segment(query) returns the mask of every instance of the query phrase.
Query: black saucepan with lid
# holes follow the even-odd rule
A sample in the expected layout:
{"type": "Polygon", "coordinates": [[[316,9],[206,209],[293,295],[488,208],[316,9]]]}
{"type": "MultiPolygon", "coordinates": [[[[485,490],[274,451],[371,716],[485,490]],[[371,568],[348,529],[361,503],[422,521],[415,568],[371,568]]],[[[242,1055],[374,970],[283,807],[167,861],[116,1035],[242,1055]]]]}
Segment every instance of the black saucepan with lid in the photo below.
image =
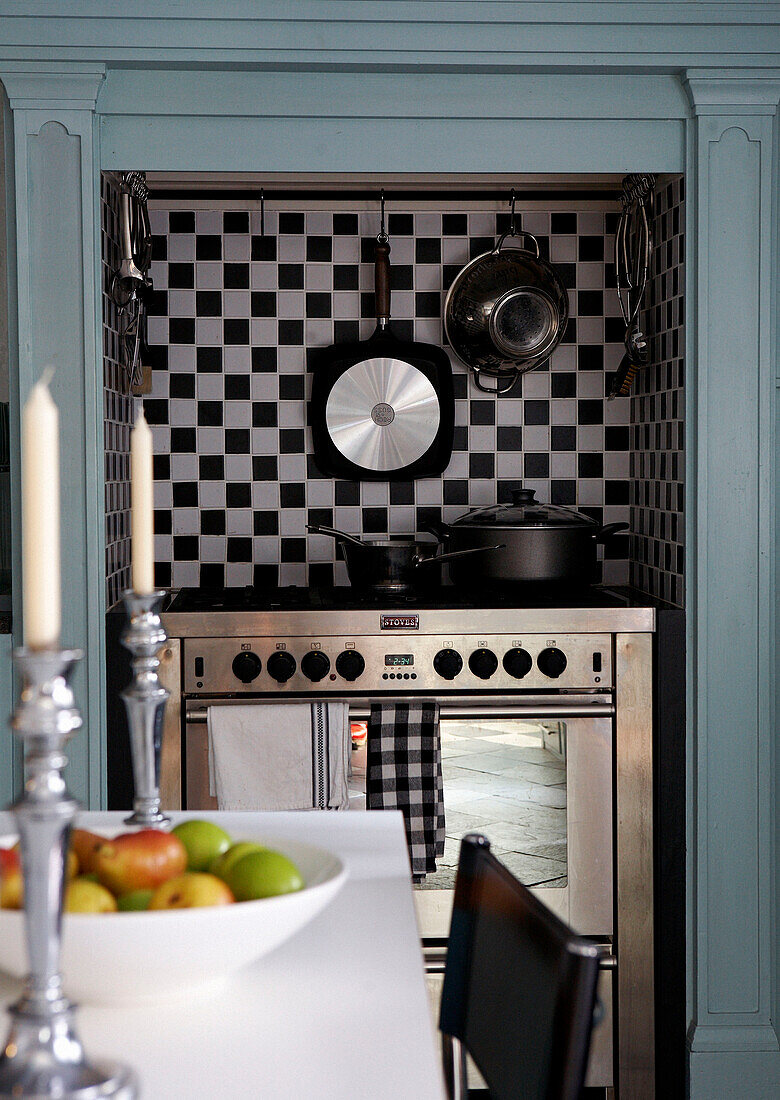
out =
{"type": "Polygon", "coordinates": [[[452,583],[472,586],[480,582],[487,585],[518,584],[557,584],[575,587],[593,584],[597,574],[597,544],[605,542],[615,534],[628,528],[628,523],[614,523],[604,526],[586,514],[565,506],[544,504],[536,501],[534,490],[520,489],[512,492],[512,502],[469,511],[450,524],[429,524],[427,528],[443,541],[447,552],[501,546],[476,562],[461,563],[458,559],[449,564],[452,583]]]}

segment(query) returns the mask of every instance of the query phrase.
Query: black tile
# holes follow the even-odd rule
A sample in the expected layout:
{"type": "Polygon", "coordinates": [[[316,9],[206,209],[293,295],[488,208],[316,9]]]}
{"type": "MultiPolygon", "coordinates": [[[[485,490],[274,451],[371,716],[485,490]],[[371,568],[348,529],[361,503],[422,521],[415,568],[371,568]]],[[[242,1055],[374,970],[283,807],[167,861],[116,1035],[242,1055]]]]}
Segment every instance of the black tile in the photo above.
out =
{"type": "Polygon", "coordinates": [[[169,233],[178,233],[195,234],[195,214],[191,211],[169,211],[169,233]]]}
{"type": "Polygon", "coordinates": [[[333,218],[333,231],[334,235],[358,235],[359,230],[358,225],[358,217],[356,214],[340,213],[334,213],[333,218]]]}
{"type": "Polygon", "coordinates": [[[630,450],[630,429],[626,426],[605,426],[605,450],[610,451],[626,451],[630,450]]]}
{"type": "Polygon", "coordinates": [[[604,350],[603,345],[580,345],[577,349],[577,364],[578,370],[604,370],[604,350]]]}
{"type": "Polygon", "coordinates": [[[333,284],[334,290],[357,290],[359,287],[359,265],[353,264],[335,264],[333,270],[333,284]]]}
{"type": "Polygon", "coordinates": [[[604,485],[604,499],[605,505],[626,505],[630,503],[629,496],[630,482],[627,480],[614,480],[606,479],[604,485]]]}
{"type": "Polygon", "coordinates": [[[442,214],[442,231],[444,236],[466,236],[468,231],[467,222],[467,215],[459,213],[451,214],[442,214]]]}
{"type": "Polygon", "coordinates": [[[332,240],[331,236],[317,235],[306,237],[306,260],[309,262],[331,262],[332,258],[332,240]]]}
{"type": "Polygon", "coordinates": [[[170,480],[170,454],[153,454],[153,476],[156,481],[170,480]]]}
{"type": "Polygon", "coordinates": [[[572,480],[560,480],[552,479],[550,483],[550,503],[564,505],[572,505],[576,504],[576,481],[572,480]]]}
{"type": "Polygon", "coordinates": [[[279,345],[288,346],[302,346],[304,342],[304,324],[302,320],[283,319],[278,321],[277,328],[279,345]]]}
{"type": "Polygon", "coordinates": [[[172,567],[171,563],[166,563],[156,562],[154,568],[154,582],[157,589],[167,588],[171,587],[172,581],[172,567]]]}
{"type": "Polygon", "coordinates": [[[555,267],[566,289],[571,290],[575,289],[577,284],[577,268],[576,263],[556,262],[555,267]]]}
{"type": "Polygon", "coordinates": [[[173,506],[176,508],[198,508],[198,482],[174,482],[172,488],[172,494],[173,506]]]}
{"type": "Polygon", "coordinates": [[[360,295],[360,314],[361,318],[376,318],[375,300],[375,296],[373,292],[362,292],[360,295]]]}
{"type": "Polygon", "coordinates": [[[283,508],[291,508],[296,509],[305,507],[306,487],[304,483],[287,483],[280,484],[280,506],[283,508]]]}
{"type": "Polygon", "coordinates": [[[415,496],[414,487],[414,482],[408,481],[391,481],[389,484],[389,501],[391,505],[406,505],[413,504],[415,496]]]}
{"type": "Polygon", "coordinates": [[[375,237],[362,237],[360,243],[360,259],[361,263],[374,264],[376,246],[377,242],[375,237]]]}
{"type": "Polygon", "coordinates": [[[395,319],[392,324],[392,331],[397,338],[402,341],[412,342],[414,339],[414,322],[410,319],[395,319]]]}
{"type": "Polygon", "coordinates": [[[156,262],[166,261],[168,253],[168,240],[167,235],[152,235],[152,259],[156,262]]]}
{"type": "Polygon", "coordinates": [[[453,452],[463,452],[468,451],[469,447],[468,436],[468,428],[464,425],[456,425],[453,434],[453,452]]]}
{"type": "Polygon", "coordinates": [[[320,526],[332,527],[334,522],[333,508],[322,507],[317,508],[309,508],[307,511],[307,523],[320,526]]]}
{"type": "Polygon", "coordinates": [[[575,318],[569,317],[561,340],[561,344],[577,344],[577,327],[575,318]]]}
{"type": "Polygon", "coordinates": [[[252,472],[253,480],[258,481],[274,481],[278,479],[278,460],[276,455],[256,455],[252,457],[252,472]]]}
{"type": "Polygon", "coordinates": [[[602,400],[590,399],[577,401],[577,424],[590,425],[603,423],[604,411],[604,403],[602,400]]]}
{"type": "Polygon", "coordinates": [[[222,238],[218,235],[211,235],[201,234],[196,239],[196,259],[200,261],[214,261],[221,260],[222,256],[222,238]]]}
{"type": "Polygon", "coordinates": [[[275,236],[265,236],[253,235],[251,239],[251,257],[252,261],[275,261],[277,256],[277,241],[275,236]]]}
{"type": "Polygon", "coordinates": [[[251,315],[254,317],[275,317],[277,308],[276,297],[276,293],[272,291],[253,291],[251,294],[251,315]]]}
{"type": "Polygon", "coordinates": [[[225,428],[225,454],[249,454],[251,450],[250,434],[250,430],[245,428],[225,428]]]}
{"type": "Polygon", "coordinates": [[[522,429],[518,426],[497,426],[497,447],[498,451],[518,451],[522,450],[522,429]]]}
{"type": "Polygon", "coordinates": [[[578,317],[591,316],[602,316],[604,312],[603,292],[599,290],[580,290],[577,294],[577,313],[578,317]]]}
{"type": "Polygon", "coordinates": [[[304,289],[304,265],[299,263],[280,263],[278,266],[278,289],[297,290],[304,289]]]}
{"type": "Polygon", "coordinates": [[[361,510],[362,533],[367,534],[382,534],[388,532],[388,512],[386,508],[380,507],[366,507],[361,510]]]}
{"type": "Polygon", "coordinates": [[[196,428],[175,427],[171,429],[171,436],[170,449],[172,453],[185,453],[192,454],[196,453],[196,428]]]}
{"type": "Polygon", "coordinates": [[[208,589],[219,589],[224,587],[225,581],[225,572],[224,565],[220,563],[201,563],[199,573],[199,582],[202,587],[208,589]]]}
{"type": "Polygon", "coordinates": [[[445,264],[442,268],[442,286],[445,290],[449,288],[462,269],[463,265],[461,264],[445,264]]]}
{"type": "Polygon", "coordinates": [[[222,349],[218,347],[199,346],[196,351],[196,365],[198,373],[220,373],[222,370],[222,349]]]}
{"type": "Polygon", "coordinates": [[[494,400],[487,400],[473,399],[469,401],[469,420],[471,425],[491,425],[495,424],[496,416],[496,406],[494,400]]]}
{"type": "Polygon", "coordinates": [[[578,261],[585,262],[603,261],[604,257],[604,237],[600,235],[583,235],[578,238],[578,261]]]}
{"type": "Polygon", "coordinates": [[[307,292],[305,298],[305,314],[307,318],[328,318],[332,316],[332,305],[330,293],[322,292],[307,292]]]}
{"type": "Polygon", "coordinates": [[[198,460],[199,464],[199,477],[201,481],[224,481],[224,455],[201,455],[198,460]]]}
{"type": "Polygon", "coordinates": [[[241,536],[228,536],[226,558],[228,562],[252,562],[252,541],[251,537],[241,536]]]}
{"type": "Polygon", "coordinates": [[[524,423],[527,425],[545,425],[549,424],[549,402],[546,400],[525,400],[523,403],[523,411],[524,423]]]}
{"type": "Polygon", "coordinates": [[[578,454],[578,476],[582,478],[601,478],[603,475],[603,455],[598,452],[582,452],[578,454]]]}
{"type": "Polygon", "coordinates": [[[279,583],[279,567],[274,564],[265,564],[254,564],[253,569],[252,583],[255,587],[260,590],[277,587],[279,583]]]}
{"type": "Polygon", "coordinates": [[[302,563],[306,561],[306,553],[307,543],[305,538],[286,538],[281,538],[280,553],[282,563],[302,563]]]}
{"type": "Polygon", "coordinates": [[[390,213],[387,220],[387,225],[389,236],[410,236],[414,235],[414,219],[412,214],[394,213],[390,213]]]}
{"type": "Polygon", "coordinates": [[[279,398],[282,400],[303,400],[305,397],[305,377],[302,375],[292,375],[284,374],[279,376],[279,398]]]}
{"type": "Polygon", "coordinates": [[[395,264],[391,267],[390,276],[391,291],[412,290],[414,285],[414,270],[413,265],[395,264]]]}
{"type": "Polygon", "coordinates": [[[415,242],[415,261],[419,264],[441,264],[441,240],[437,237],[418,237],[415,242]]]}
{"type": "Polygon", "coordinates": [[[173,536],[173,555],[175,561],[197,561],[199,558],[199,540],[197,536],[173,536]]]}
{"type": "Polygon", "coordinates": [[[249,288],[249,263],[225,263],[223,269],[223,284],[225,289],[245,289],[249,288]]]}
{"type": "Polygon", "coordinates": [[[223,216],[223,232],[226,234],[247,234],[249,231],[249,216],[248,212],[242,211],[224,211],[223,216]]]}
{"type": "Polygon", "coordinates": [[[495,242],[492,237],[471,237],[469,240],[469,258],[473,259],[493,249],[495,242]]]}
{"type": "Polygon", "coordinates": [[[165,399],[154,399],[146,397],[143,403],[145,418],[149,424],[164,425],[168,423],[168,401],[165,399]]]}
{"type": "Polygon", "coordinates": [[[224,383],[225,400],[235,400],[248,401],[250,398],[250,376],[245,374],[241,375],[225,374],[224,383]]]}
{"type": "Polygon", "coordinates": [[[479,452],[474,452],[469,455],[469,477],[473,479],[492,479],[495,474],[495,459],[493,453],[479,452]]]}
{"type": "Polygon", "coordinates": [[[222,297],[221,292],[212,290],[196,291],[196,315],[199,317],[218,317],[222,315],[222,297]]]}
{"type": "Polygon", "coordinates": [[[253,514],[253,531],[255,535],[277,535],[279,531],[279,516],[277,511],[273,510],[256,510],[253,514]]]}
{"type": "Polygon", "coordinates": [[[225,345],[249,345],[249,321],[245,318],[225,318],[223,321],[223,332],[225,345]]]}
{"type": "Polygon", "coordinates": [[[358,506],[360,502],[360,486],[359,482],[342,481],[340,480],[335,482],[335,502],[336,506],[358,506]]]}
{"type": "Polygon", "coordinates": [[[194,263],[177,262],[168,264],[168,285],[169,289],[190,289],[194,288],[195,282],[194,263]]]}
{"type": "Polygon", "coordinates": [[[282,428],[279,433],[279,437],[280,454],[290,454],[305,453],[305,433],[303,429],[282,428]]]}
{"type": "Polygon", "coordinates": [[[169,320],[169,342],[172,344],[180,344],[191,345],[195,343],[195,322],[194,318],[173,318],[172,316],[169,320]]]}
{"type": "Polygon", "coordinates": [[[167,370],[169,361],[168,350],[168,345],[150,345],[148,353],[150,365],[153,370],[167,370]]]}
{"type": "Polygon", "coordinates": [[[332,563],[320,562],[310,563],[308,568],[309,582],[310,586],[316,588],[328,588],[334,586],[334,569],[332,563]]]}
{"type": "Polygon", "coordinates": [[[625,336],[625,323],[621,317],[604,317],[604,323],[605,343],[618,343],[622,344],[625,336]]]}
{"type": "Polygon", "coordinates": [[[195,397],[195,375],[190,373],[186,374],[182,373],[171,373],[169,376],[169,395],[171,398],[186,399],[191,399],[195,397]]]}
{"type": "Polygon", "coordinates": [[[315,456],[312,454],[306,454],[306,476],[308,480],[327,480],[330,476],[323,473],[318,467],[315,456]]]}
{"type": "Polygon", "coordinates": [[[279,225],[279,235],[302,235],[305,231],[305,218],[303,213],[297,212],[280,212],[278,217],[279,225]]]}
{"type": "Polygon", "coordinates": [[[197,406],[197,422],[199,426],[222,426],[223,420],[223,402],[219,401],[198,401],[197,406]]]}
{"type": "Polygon", "coordinates": [[[268,346],[270,347],[252,347],[251,354],[252,369],[253,373],[274,373],[277,369],[277,351],[276,347],[268,346]]]}
{"type": "Polygon", "coordinates": [[[225,534],[226,526],[226,519],[224,510],[220,509],[202,509],[200,513],[200,530],[202,535],[220,536],[225,534]]]}
{"type": "Polygon", "coordinates": [[[576,427],[572,425],[553,425],[550,430],[551,446],[551,451],[576,451],[576,427]]]}
{"type": "Polygon", "coordinates": [[[469,392],[469,375],[466,373],[457,372],[453,374],[452,382],[453,384],[453,392],[455,400],[462,399],[467,399],[469,392]]]}
{"type": "Polygon", "coordinates": [[[251,485],[247,483],[232,482],[226,484],[226,504],[228,508],[251,508],[251,485]]]}
{"type": "Polygon", "coordinates": [[[443,501],[445,505],[468,505],[468,480],[445,480],[443,484],[443,501]]]}
{"type": "Polygon", "coordinates": [[[359,337],[359,322],[350,320],[334,320],[334,341],[337,343],[353,343],[358,341],[359,337]]]}
{"type": "Polygon", "coordinates": [[[553,212],[551,215],[551,234],[573,235],[577,233],[577,217],[576,213],[561,213],[553,212]]]}
{"type": "Polygon", "coordinates": [[[415,316],[419,318],[437,318],[441,316],[442,307],[441,296],[439,292],[417,292],[415,295],[415,316]]]}
{"type": "Polygon", "coordinates": [[[545,478],[549,477],[549,454],[541,452],[530,452],[523,455],[523,470],[525,478],[545,478]]]}
{"type": "Polygon", "coordinates": [[[551,372],[551,396],[554,398],[567,398],[576,396],[576,374],[573,372],[551,372]]]}

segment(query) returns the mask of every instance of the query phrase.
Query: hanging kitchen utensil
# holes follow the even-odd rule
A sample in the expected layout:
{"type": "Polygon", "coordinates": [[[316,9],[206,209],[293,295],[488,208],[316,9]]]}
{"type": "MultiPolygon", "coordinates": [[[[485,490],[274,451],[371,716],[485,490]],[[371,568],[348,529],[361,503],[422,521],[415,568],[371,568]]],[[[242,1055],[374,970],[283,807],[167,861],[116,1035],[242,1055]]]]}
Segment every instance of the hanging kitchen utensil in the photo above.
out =
{"type": "Polygon", "coordinates": [[[615,256],[617,297],[626,326],[625,343],[626,352],[615,373],[608,399],[629,395],[636,372],[649,364],[649,349],[647,341],[639,326],[639,313],[645,293],[652,250],[651,225],[654,207],[654,176],[632,174],[623,179],[622,206],[615,237],[615,256]]]}
{"type": "Polygon", "coordinates": [[[540,257],[539,243],[533,235],[522,231],[516,223],[514,189],[511,198],[511,216],[509,230],[500,236],[494,248],[471,261],[456,277],[446,297],[444,315],[445,332],[454,352],[473,372],[476,386],[484,392],[507,393],[515,386],[523,374],[541,365],[558,345],[564,333],[568,317],[568,294],[560,276],[553,266],[540,257]],[[503,247],[507,237],[522,238],[532,243],[532,249],[503,247]],[[495,384],[487,387],[482,380],[482,375],[494,377],[495,384]]]}
{"type": "Polygon", "coordinates": [[[149,194],[144,172],[132,171],[123,174],[120,179],[119,244],[121,265],[112,275],[110,293],[118,309],[118,321],[123,352],[122,356],[129,389],[139,386],[142,380],[144,358],[149,358],[146,343],[146,311],[153,287],[148,273],[151,262],[152,238],[147,203],[149,194]]]}
{"type": "Polygon", "coordinates": [[[381,227],[375,246],[375,289],[377,328],[368,341],[332,346],[317,353],[313,369],[311,420],[315,461],[323,474],[355,480],[377,480],[410,479],[441,474],[451,459],[454,425],[454,406],[451,364],[443,349],[419,342],[402,341],[390,330],[390,246],[384,224],[384,192],[381,197],[381,227]]]}

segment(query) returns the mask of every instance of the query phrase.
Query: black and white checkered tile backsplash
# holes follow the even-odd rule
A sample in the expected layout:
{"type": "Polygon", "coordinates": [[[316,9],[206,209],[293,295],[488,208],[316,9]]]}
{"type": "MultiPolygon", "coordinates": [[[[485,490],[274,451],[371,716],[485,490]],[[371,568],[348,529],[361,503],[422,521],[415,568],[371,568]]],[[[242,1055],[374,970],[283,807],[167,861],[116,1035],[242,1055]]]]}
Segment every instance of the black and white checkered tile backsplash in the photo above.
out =
{"type": "MultiPolygon", "coordinates": [[[[148,326],[154,351],[153,394],[144,403],[157,445],[156,549],[159,584],[347,583],[332,540],[305,534],[311,519],[367,535],[413,532],[430,514],[452,519],[471,507],[503,500],[521,483],[536,489],[541,500],[580,506],[606,522],[629,520],[629,401],[605,403],[604,395],[623,350],[611,259],[615,212],[607,203],[574,204],[566,211],[524,210],[523,227],[538,235],[542,252],[558,265],[570,291],[572,320],[548,367],[525,377],[520,395],[498,399],[478,393],[461,364],[455,361],[456,435],[452,461],[442,477],[409,483],[350,483],[322,477],[312,456],[306,406],[310,391],[306,349],[366,337],[373,331],[373,248],[378,216],[344,209],[266,211],[264,236],[260,235],[259,212],[231,208],[190,210],[153,208],[155,298],[148,326]]],[[[400,336],[441,344],[443,293],[467,260],[493,246],[496,232],[506,229],[506,216],[488,208],[443,213],[422,209],[389,215],[393,288],[393,325],[400,336]]],[[[628,539],[616,539],[605,567],[605,580],[628,580],[628,539]]]]}

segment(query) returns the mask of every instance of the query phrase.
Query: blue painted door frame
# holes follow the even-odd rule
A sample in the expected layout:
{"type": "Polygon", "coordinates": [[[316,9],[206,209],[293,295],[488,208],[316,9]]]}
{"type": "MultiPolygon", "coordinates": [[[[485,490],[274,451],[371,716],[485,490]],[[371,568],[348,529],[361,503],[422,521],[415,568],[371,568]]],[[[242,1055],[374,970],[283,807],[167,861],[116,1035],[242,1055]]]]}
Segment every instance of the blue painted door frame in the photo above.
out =
{"type": "Polygon", "coordinates": [[[133,15],[82,21],[105,9],[81,0],[64,7],[62,21],[39,19],[12,3],[0,29],[0,75],[11,104],[16,204],[12,220],[18,346],[17,409],[46,360],[55,360],[67,468],[63,534],[66,590],[65,640],[88,649],[78,688],[88,731],[71,749],[71,787],[94,807],[104,799],[102,398],[97,177],[101,168],[222,171],[623,172],[637,170],[687,172],[687,566],[689,582],[688,967],[692,1097],[771,1097],[780,1091],[778,1032],[778,773],[775,652],[776,520],[778,106],[780,86],[776,5],[702,4],[457,4],[417,3],[300,2],[294,20],[278,22],[269,4],[236,3],[232,20],[208,20],[205,0],[189,4],[185,18],[140,0],[133,15]],[[51,278],[64,265],[73,277],[65,286],[51,278]]]}

